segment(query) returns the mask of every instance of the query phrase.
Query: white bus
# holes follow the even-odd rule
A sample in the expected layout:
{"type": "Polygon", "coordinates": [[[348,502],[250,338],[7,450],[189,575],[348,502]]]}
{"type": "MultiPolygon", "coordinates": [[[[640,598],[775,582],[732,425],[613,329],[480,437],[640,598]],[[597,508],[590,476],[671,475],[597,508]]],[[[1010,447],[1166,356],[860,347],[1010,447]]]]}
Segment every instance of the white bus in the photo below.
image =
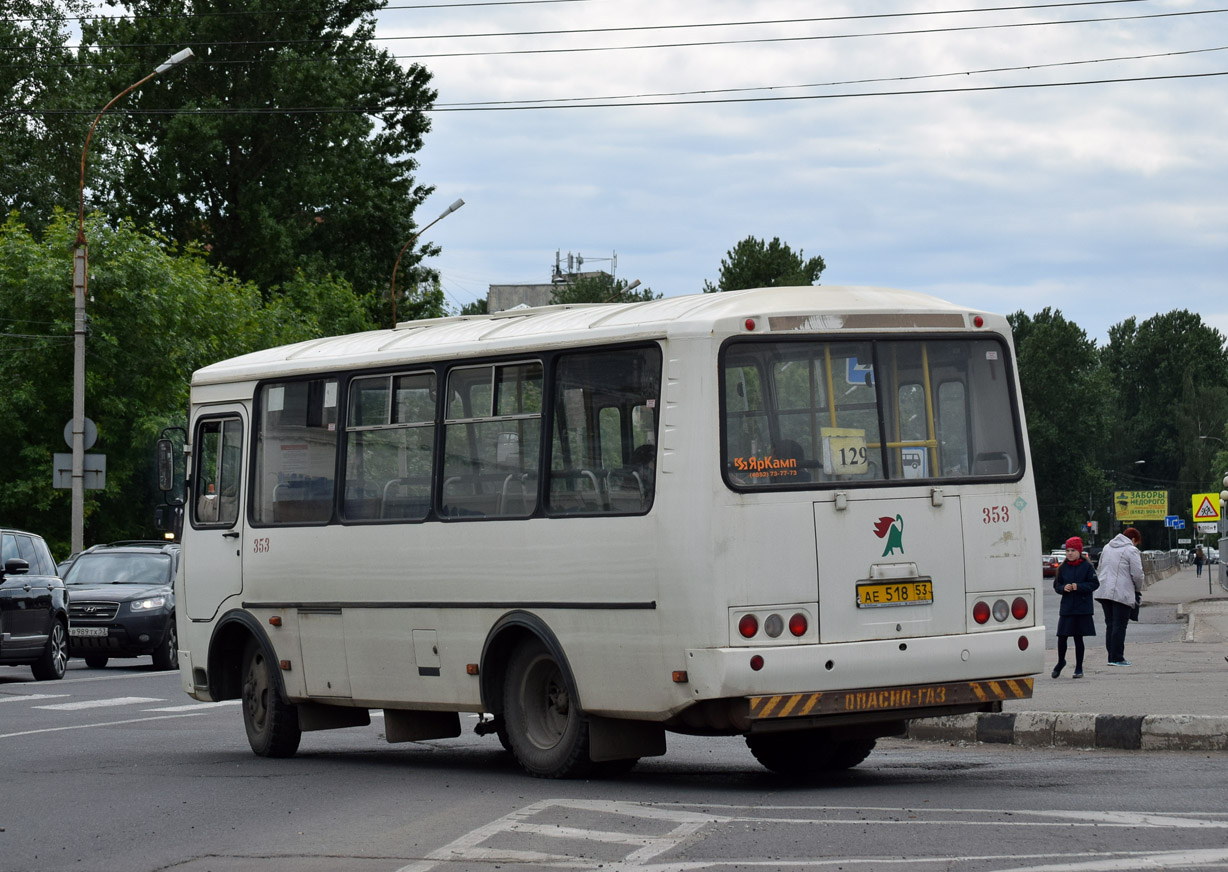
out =
{"type": "Polygon", "coordinates": [[[176,591],[182,685],[198,701],[239,698],[250,745],[258,755],[292,756],[304,731],[370,724],[370,709],[382,710],[388,742],[457,737],[463,713],[478,713],[478,733],[495,733],[528,773],[547,778],[626,770],[640,757],[665,754],[667,732],[744,736],[755,758],[774,771],[808,775],[855,766],[880,737],[901,734],[908,719],[1000,709],[1003,700],[1029,697],[1044,660],[1038,513],[1007,321],[914,293],[863,287],[801,287],[674,297],[646,303],[548,307],[398,324],[395,329],[322,339],[250,354],[200,369],[192,379],[183,560],[176,591]]]}

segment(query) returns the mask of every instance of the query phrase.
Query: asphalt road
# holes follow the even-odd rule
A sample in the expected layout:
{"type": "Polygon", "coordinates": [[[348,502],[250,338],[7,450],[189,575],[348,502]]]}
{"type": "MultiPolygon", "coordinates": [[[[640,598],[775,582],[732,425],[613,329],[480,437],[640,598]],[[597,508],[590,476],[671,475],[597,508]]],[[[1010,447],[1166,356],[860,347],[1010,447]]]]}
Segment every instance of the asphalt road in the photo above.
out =
{"type": "Polygon", "coordinates": [[[759,768],[739,738],[708,740],[670,735],[668,755],[643,762],[629,774],[609,781],[541,781],[521,775],[493,737],[464,736],[454,741],[387,745],[378,716],[368,728],[306,734],[297,758],[267,761],[249,753],[236,702],[204,706],[181,695],[177,674],[114,665],[93,671],[74,660],[66,681],[35,683],[26,669],[0,667],[0,870],[83,870],[207,872],[430,872],[562,869],[643,870],[1012,869],[1021,870],[1228,869],[1228,778],[1222,754],[1085,751],[884,741],[861,767],[820,784],[790,784],[759,768]]]}

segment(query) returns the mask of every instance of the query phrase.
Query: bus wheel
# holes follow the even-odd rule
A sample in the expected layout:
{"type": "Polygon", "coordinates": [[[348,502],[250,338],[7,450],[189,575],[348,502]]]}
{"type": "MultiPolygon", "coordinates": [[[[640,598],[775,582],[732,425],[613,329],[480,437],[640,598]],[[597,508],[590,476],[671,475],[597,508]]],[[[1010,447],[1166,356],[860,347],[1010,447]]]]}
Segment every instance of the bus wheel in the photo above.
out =
{"type": "Polygon", "coordinates": [[[242,672],[242,704],[244,725],[250,746],[257,755],[271,757],[289,757],[294,755],[301,739],[297,708],[283,701],[276,685],[273,670],[275,666],[268,658],[263,647],[254,639],[249,641],[244,653],[242,672]]]}
{"type": "Polygon", "coordinates": [[[745,738],[753,756],[763,765],[775,773],[797,777],[811,777],[852,768],[864,760],[875,747],[876,739],[834,740],[825,730],[805,730],[796,732],[752,734],[745,738]]]}
{"type": "Polygon", "coordinates": [[[564,778],[583,777],[590,772],[588,725],[582,713],[574,703],[568,682],[559,664],[538,639],[519,645],[509,662],[504,691],[503,720],[511,750],[521,767],[531,776],[547,778],[564,778]]]}

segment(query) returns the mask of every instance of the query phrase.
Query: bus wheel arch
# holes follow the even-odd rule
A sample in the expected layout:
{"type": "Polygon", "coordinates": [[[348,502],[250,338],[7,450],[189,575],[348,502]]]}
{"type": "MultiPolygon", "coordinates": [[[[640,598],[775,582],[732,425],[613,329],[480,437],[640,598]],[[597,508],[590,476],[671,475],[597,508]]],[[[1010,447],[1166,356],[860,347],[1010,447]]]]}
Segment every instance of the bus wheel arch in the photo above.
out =
{"type": "MultiPolygon", "coordinates": [[[[242,698],[245,658],[249,642],[253,640],[262,647],[272,661],[277,662],[272,644],[260,623],[249,613],[238,608],[220,617],[210,640],[207,661],[208,691],[214,701],[242,698]]],[[[280,671],[272,677],[279,695],[284,702],[289,702],[280,671]]]]}
{"type": "Polygon", "coordinates": [[[499,716],[503,714],[503,690],[507,677],[509,661],[516,648],[535,639],[545,645],[558,664],[567,680],[574,702],[579,705],[579,692],[567,659],[557,638],[543,619],[529,612],[517,610],[506,614],[491,628],[484,643],[480,661],[480,693],[485,710],[499,716]]]}
{"type": "Polygon", "coordinates": [[[518,611],[504,615],[488,634],[481,661],[483,707],[495,714],[500,723],[500,737],[526,772],[537,777],[558,778],[582,777],[590,773],[593,765],[589,755],[589,731],[573,675],[556,637],[542,619],[530,613],[518,611]]]}

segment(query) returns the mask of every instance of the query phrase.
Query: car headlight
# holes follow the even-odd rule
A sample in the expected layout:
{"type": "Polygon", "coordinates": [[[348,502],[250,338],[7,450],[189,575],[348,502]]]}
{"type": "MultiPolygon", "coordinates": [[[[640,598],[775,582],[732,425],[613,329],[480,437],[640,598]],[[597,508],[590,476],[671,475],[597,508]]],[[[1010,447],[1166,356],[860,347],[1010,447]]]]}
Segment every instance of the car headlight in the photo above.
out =
{"type": "Polygon", "coordinates": [[[163,608],[166,604],[167,600],[167,596],[155,596],[132,602],[130,606],[133,611],[153,610],[163,608]]]}

